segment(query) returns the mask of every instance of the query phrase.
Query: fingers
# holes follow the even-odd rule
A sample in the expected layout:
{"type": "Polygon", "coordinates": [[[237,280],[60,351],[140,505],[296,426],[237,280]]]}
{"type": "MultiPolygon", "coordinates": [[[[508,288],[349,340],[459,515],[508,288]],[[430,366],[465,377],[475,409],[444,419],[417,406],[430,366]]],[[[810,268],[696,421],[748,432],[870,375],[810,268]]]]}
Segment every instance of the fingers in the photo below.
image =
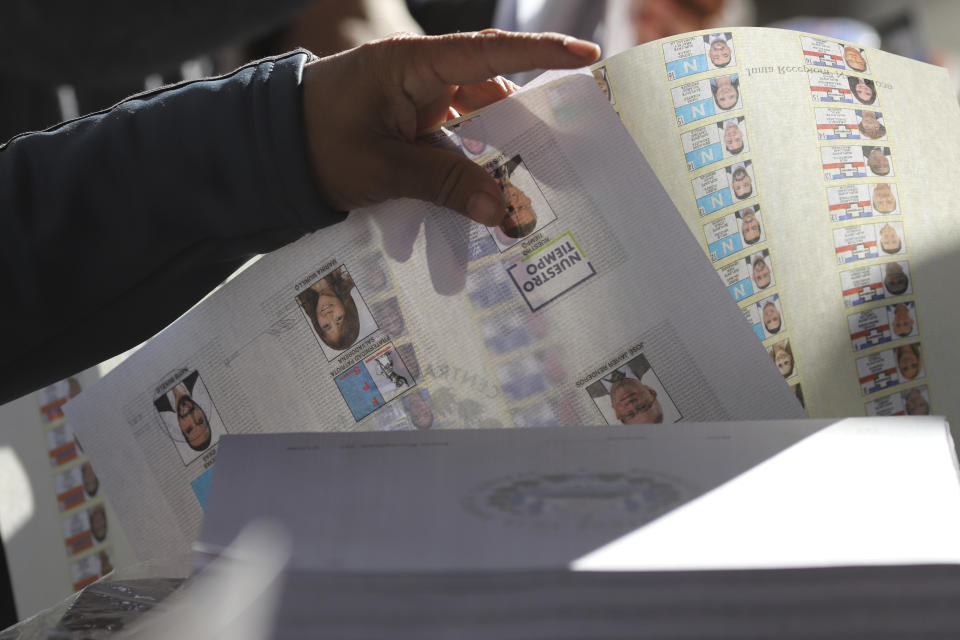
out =
{"type": "Polygon", "coordinates": [[[460,86],[452,99],[452,105],[461,113],[465,113],[485,107],[512,94],[520,88],[516,84],[500,76],[475,84],[460,86]]]}
{"type": "Polygon", "coordinates": [[[576,68],[592,63],[600,56],[599,45],[557,33],[516,33],[490,29],[479,32],[451,34],[437,37],[409,38],[404,41],[416,47],[414,70],[406,77],[415,85],[420,82],[431,81],[454,85],[466,85],[475,84],[496,76],[540,68],[576,68]]]}
{"type": "Polygon", "coordinates": [[[396,197],[410,197],[428,201],[454,210],[486,226],[495,226],[501,222],[506,212],[502,191],[496,181],[480,166],[457,153],[429,147],[408,145],[398,142],[391,144],[389,154],[393,168],[387,186],[396,197]]]}

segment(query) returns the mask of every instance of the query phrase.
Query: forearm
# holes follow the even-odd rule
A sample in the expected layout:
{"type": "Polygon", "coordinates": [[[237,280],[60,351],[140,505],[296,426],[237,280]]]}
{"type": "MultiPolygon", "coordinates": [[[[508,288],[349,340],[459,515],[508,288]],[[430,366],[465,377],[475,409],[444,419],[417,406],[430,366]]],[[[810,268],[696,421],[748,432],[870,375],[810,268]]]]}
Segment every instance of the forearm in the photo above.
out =
{"type": "Polygon", "coordinates": [[[314,185],[304,142],[300,73],[308,54],[297,54],[251,65],[222,78],[185,84],[130,98],[110,110],[63,124],[49,131],[17,137],[0,149],[0,285],[7,294],[0,326],[2,336],[0,402],[102,360],[149,337],[178,316],[253,254],[273,250],[309,231],[339,221],[343,216],[325,206],[314,185]]]}

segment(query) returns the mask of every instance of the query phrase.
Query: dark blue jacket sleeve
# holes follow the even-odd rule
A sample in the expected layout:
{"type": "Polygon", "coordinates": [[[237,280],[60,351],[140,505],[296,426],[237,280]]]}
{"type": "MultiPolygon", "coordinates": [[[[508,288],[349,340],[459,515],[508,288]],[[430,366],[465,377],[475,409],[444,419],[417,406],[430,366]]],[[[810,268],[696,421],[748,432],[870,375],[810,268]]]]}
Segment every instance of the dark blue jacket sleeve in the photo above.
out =
{"type": "Polygon", "coordinates": [[[306,147],[301,98],[302,69],[310,54],[299,52],[250,64],[224,77],[182,84],[129,98],[109,110],[71,121],[46,131],[18,136],[0,148],[0,289],[4,292],[0,325],[0,403],[89,366],[141,342],[171,322],[251,256],[278,248],[310,231],[341,220],[345,214],[327,208],[316,189],[306,147]]]}

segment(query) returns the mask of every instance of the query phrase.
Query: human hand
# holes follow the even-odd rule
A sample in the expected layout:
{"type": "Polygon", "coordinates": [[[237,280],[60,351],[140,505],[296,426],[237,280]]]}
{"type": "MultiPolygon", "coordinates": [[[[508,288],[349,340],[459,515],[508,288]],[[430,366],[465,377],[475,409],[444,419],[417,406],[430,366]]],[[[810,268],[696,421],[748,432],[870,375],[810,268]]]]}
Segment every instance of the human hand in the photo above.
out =
{"type": "Polygon", "coordinates": [[[517,87],[499,75],[539,68],[575,68],[594,62],[600,54],[598,45],[558,34],[527,34],[489,30],[433,37],[398,35],[307,64],[304,73],[304,113],[310,155],[317,184],[327,202],[335,208],[349,210],[403,196],[430,201],[457,211],[489,227],[498,225],[507,211],[503,194],[497,182],[481,167],[460,154],[415,143],[417,133],[463,113],[484,107],[514,92],[517,87]]]}

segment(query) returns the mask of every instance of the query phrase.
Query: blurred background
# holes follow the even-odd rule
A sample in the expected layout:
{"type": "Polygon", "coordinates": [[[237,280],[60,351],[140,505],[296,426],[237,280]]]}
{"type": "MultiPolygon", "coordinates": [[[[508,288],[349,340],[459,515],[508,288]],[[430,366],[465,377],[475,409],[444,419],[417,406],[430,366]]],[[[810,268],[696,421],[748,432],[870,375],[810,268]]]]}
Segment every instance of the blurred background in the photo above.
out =
{"type": "Polygon", "coordinates": [[[322,56],[398,31],[435,34],[495,27],[517,30],[556,30],[600,42],[607,57],[633,45],[689,31],[725,26],[772,26],[801,30],[850,41],[950,68],[953,78],[960,63],[960,38],[952,27],[960,21],[960,4],[947,0],[912,2],[905,0],[810,0],[801,4],[762,0],[349,0],[199,1],[172,0],[162,3],[103,1],[92,6],[45,0],[14,0],[5,4],[4,35],[0,43],[0,141],[21,132],[46,128],[58,122],[107,107],[130,94],[174,82],[227,72],[247,61],[302,46],[322,56]]]}
{"type": "MultiPolygon", "coordinates": [[[[960,64],[960,3],[949,0],[808,0],[803,3],[747,0],[275,0],[266,3],[247,0],[172,0],[162,3],[105,0],[94,5],[43,0],[10,0],[4,4],[3,36],[0,40],[0,141],[108,107],[131,94],[168,84],[230,71],[249,60],[302,47],[324,56],[397,31],[435,34],[495,27],[514,30],[558,31],[600,42],[606,57],[640,43],[693,30],[739,26],[770,26],[801,30],[876,48],[949,68],[957,93],[960,64]]],[[[113,526],[106,543],[65,554],[63,527],[81,507],[63,497],[84,495],[88,505],[108,501],[95,487],[80,494],[79,483],[86,480],[82,453],[55,409],[74,389],[66,383],[0,407],[0,528],[9,561],[0,552],[0,629],[61,600],[80,585],[124,563],[126,550],[121,530],[113,526]]],[[[77,380],[87,386],[103,371],[86,371],[77,380]]]]}

